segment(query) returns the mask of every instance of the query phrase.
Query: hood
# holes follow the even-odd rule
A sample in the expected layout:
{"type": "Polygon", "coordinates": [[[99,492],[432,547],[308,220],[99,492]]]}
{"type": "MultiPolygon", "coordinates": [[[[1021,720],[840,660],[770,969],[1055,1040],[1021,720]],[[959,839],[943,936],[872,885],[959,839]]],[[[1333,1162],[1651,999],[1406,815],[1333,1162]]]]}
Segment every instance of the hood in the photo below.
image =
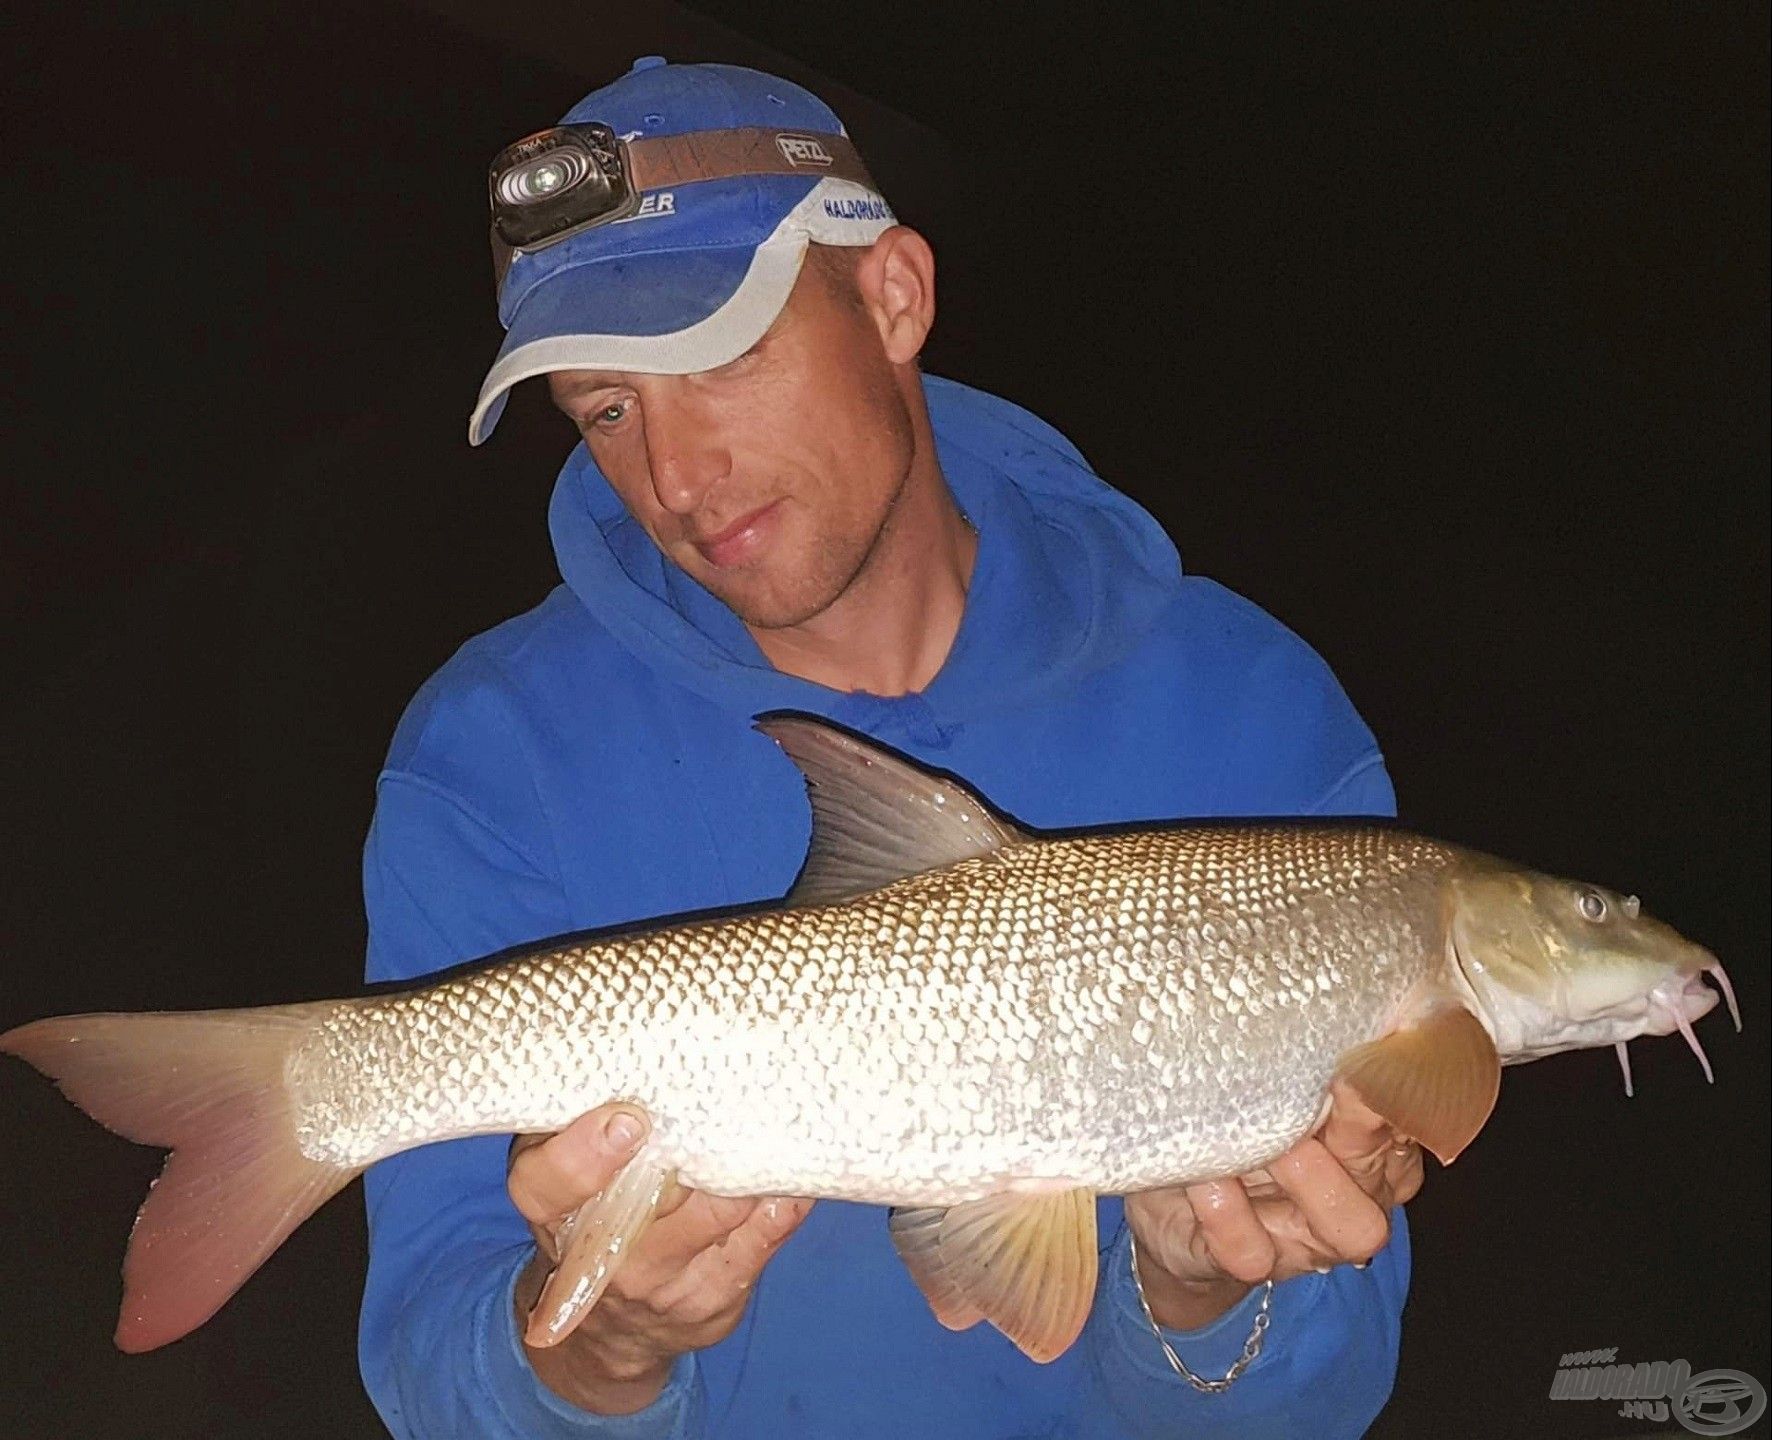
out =
{"type": "MultiPolygon", "coordinates": [[[[1175,548],[1149,513],[1096,477],[1075,447],[1049,425],[1013,403],[947,379],[923,377],[939,462],[957,501],[980,532],[979,550],[962,625],[946,663],[920,697],[938,724],[960,723],[977,712],[1025,702],[1040,690],[1073,684],[1081,674],[1110,665],[1147,634],[1153,617],[1179,593],[1181,567],[1175,548]]],[[[732,611],[663,556],[607,484],[583,446],[576,447],[560,473],[550,505],[550,529],[562,578],[590,615],[646,667],[747,718],[778,708],[809,711],[856,723],[841,693],[775,670],[732,611]]]]}

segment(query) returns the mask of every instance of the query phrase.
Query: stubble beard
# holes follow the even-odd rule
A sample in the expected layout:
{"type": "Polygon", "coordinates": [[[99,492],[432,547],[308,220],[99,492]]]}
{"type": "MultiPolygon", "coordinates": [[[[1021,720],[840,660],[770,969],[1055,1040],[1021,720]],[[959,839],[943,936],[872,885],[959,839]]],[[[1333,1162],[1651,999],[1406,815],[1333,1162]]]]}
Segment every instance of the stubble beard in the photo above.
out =
{"type": "Polygon", "coordinates": [[[824,536],[816,537],[802,574],[782,593],[748,596],[736,593],[719,597],[750,627],[763,630],[788,630],[811,622],[848,597],[865,589],[885,538],[892,529],[899,506],[909,483],[909,467],[891,493],[880,519],[859,543],[845,543],[844,537],[824,536]]]}
{"type": "Polygon", "coordinates": [[[752,595],[736,593],[719,596],[748,627],[765,630],[783,630],[795,628],[816,619],[853,590],[876,552],[884,523],[861,545],[846,545],[834,537],[818,537],[802,571],[781,588],[771,587],[767,593],[752,595]]]}

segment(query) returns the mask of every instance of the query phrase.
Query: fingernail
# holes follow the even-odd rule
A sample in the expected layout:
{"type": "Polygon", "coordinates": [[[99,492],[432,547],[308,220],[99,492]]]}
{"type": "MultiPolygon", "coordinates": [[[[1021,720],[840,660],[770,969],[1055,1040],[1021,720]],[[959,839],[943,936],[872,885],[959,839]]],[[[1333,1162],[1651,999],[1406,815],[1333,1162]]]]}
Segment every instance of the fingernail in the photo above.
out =
{"type": "Polygon", "coordinates": [[[638,1143],[642,1134],[642,1127],[637,1118],[627,1112],[619,1112],[608,1121],[605,1128],[606,1139],[613,1148],[624,1151],[633,1149],[638,1143]]]}
{"type": "Polygon", "coordinates": [[[1360,1262],[1354,1262],[1354,1269],[1363,1271],[1367,1269],[1371,1261],[1362,1261],[1360,1262]]]}

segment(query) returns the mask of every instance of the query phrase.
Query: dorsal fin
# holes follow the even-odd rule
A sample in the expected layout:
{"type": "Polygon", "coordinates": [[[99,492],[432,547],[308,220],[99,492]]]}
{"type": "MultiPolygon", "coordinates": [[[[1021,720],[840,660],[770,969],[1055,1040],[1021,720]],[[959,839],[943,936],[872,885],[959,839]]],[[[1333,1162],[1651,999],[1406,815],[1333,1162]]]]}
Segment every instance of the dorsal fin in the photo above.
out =
{"type": "Polygon", "coordinates": [[[832,903],[879,888],[894,881],[966,859],[985,856],[1028,838],[1013,826],[992,814],[978,797],[957,782],[933,775],[879,748],[810,717],[777,715],[759,720],[755,727],[778,744],[801,770],[807,782],[813,820],[808,858],[786,902],[799,906],[832,903]]]}

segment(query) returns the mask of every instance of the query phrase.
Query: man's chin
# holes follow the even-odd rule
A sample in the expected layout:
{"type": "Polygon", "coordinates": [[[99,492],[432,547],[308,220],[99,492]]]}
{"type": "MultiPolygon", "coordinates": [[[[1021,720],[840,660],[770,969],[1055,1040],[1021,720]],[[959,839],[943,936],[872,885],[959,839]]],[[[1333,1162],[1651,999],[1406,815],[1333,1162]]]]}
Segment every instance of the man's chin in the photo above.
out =
{"type": "Polygon", "coordinates": [[[811,620],[828,608],[833,597],[820,593],[783,594],[766,584],[746,584],[743,575],[725,574],[704,578],[701,583],[734,613],[749,629],[771,631],[791,629],[811,620]]]}
{"type": "Polygon", "coordinates": [[[788,630],[807,623],[827,608],[829,602],[791,604],[787,603],[759,604],[748,604],[736,598],[721,597],[747,627],[756,630],[773,631],[788,630]]]}

